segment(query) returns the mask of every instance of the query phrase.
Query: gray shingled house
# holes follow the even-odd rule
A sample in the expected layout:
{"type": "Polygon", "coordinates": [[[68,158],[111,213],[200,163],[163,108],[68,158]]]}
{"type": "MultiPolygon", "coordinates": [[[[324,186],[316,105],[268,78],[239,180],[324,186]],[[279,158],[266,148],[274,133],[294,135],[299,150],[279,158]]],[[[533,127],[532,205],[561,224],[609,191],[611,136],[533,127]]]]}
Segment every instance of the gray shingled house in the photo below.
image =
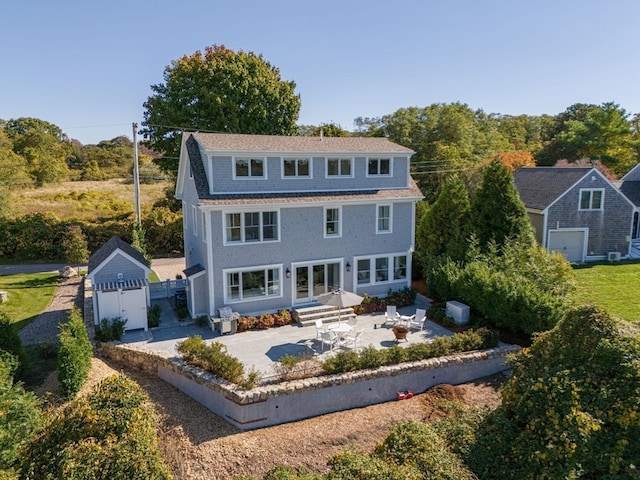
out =
{"type": "Polygon", "coordinates": [[[633,220],[636,209],[632,202],[596,168],[584,168],[537,167],[533,168],[521,168],[514,173],[514,182],[536,232],[537,241],[549,250],[562,253],[569,261],[576,262],[594,261],[603,259],[616,260],[628,256],[632,234],[633,220]]]}
{"type": "Polygon", "coordinates": [[[89,258],[87,276],[91,281],[93,292],[93,304],[94,324],[99,324],[100,320],[119,318],[126,319],[125,330],[148,329],[147,309],[150,304],[148,277],[151,271],[142,254],[117,236],[113,236],[89,258]]]}
{"type": "Polygon", "coordinates": [[[412,150],[382,138],[342,138],[194,133],[184,133],[175,194],[183,206],[188,309],[192,316],[207,315],[216,317],[219,308],[229,306],[241,314],[254,314],[313,304],[318,296],[337,288],[372,295],[384,295],[389,291],[411,286],[411,258],[414,246],[415,203],[423,197],[409,173],[412,150]]]}
{"type": "Polygon", "coordinates": [[[630,252],[630,256],[636,258],[640,258],[640,224],[639,220],[640,204],[640,164],[638,164],[627,173],[627,174],[622,177],[621,182],[620,189],[635,206],[636,210],[634,214],[632,233],[631,237],[632,239],[630,252]]]}

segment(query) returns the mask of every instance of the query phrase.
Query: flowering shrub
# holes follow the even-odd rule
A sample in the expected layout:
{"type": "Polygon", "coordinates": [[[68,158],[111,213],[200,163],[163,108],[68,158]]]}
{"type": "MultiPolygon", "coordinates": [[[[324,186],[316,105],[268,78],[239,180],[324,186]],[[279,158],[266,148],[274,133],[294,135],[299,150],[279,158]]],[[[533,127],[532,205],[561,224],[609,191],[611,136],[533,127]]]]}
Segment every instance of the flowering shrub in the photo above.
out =
{"type": "Polygon", "coordinates": [[[263,313],[257,317],[253,316],[243,316],[238,319],[237,332],[242,332],[257,329],[266,329],[279,326],[289,325],[292,320],[291,311],[284,309],[276,313],[263,313]]]}
{"type": "Polygon", "coordinates": [[[389,290],[386,297],[382,298],[375,296],[372,297],[365,293],[361,304],[353,307],[354,312],[358,315],[363,314],[386,311],[387,305],[392,305],[399,308],[401,307],[413,305],[415,301],[416,293],[413,289],[406,288],[402,290],[394,291],[389,290]]]}

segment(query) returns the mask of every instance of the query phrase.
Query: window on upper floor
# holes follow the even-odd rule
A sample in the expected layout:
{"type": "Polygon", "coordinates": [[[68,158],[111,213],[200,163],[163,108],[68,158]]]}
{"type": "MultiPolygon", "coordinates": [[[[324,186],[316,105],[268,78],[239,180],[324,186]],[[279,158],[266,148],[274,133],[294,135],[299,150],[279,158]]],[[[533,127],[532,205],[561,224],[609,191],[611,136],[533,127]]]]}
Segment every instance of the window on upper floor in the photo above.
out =
{"type": "Polygon", "coordinates": [[[235,158],[234,165],[234,178],[265,178],[265,163],[264,158],[235,158]]]}
{"type": "Polygon", "coordinates": [[[352,170],[352,158],[327,158],[327,177],[350,177],[353,175],[352,170]]]}
{"type": "Polygon", "coordinates": [[[391,158],[368,158],[367,176],[391,176],[391,158]]]}
{"type": "Polygon", "coordinates": [[[197,236],[198,226],[198,214],[197,207],[192,205],[192,231],[194,236],[197,236]]]}
{"type": "Polygon", "coordinates": [[[392,207],[391,205],[377,205],[377,219],[376,223],[377,227],[377,233],[391,233],[392,229],[392,219],[391,215],[392,207]]]}
{"type": "Polygon", "coordinates": [[[307,158],[283,158],[283,178],[311,178],[311,159],[307,158]]]}
{"type": "Polygon", "coordinates": [[[604,189],[581,189],[580,191],[579,210],[603,210],[604,189]]]}
{"type": "Polygon", "coordinates": [[[278,220],[278,211],[265,211],[261,212],[226,213],[225,217],[225,244],[264,242],[277,241],[279,237],[278,220]]]}
{"type": "Polygon", "coordinates": [[[331,207],[333,208],[325,207],[325,237],[341,237],[341,207],[331,207]]]}
{"type": "Polygon", "coordinates": [[[253,267],[249,269],[229,271],[225,271],[225,303],[235,302],[281,296],[281,267],[277,266],[268,266],[264,267],[253,267]]]}

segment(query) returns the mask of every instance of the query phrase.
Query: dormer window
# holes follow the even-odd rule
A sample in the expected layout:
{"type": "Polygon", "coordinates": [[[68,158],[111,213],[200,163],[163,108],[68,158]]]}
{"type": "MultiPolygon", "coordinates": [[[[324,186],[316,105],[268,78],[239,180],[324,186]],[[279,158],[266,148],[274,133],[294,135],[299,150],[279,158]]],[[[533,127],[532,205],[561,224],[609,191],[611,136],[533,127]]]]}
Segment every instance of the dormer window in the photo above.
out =
{"type": "Polygon", "coordinates": [[[283,158],[283,177],[288,178],[308,178],[311,176],[310,165],[311,161],[310,158],[283,158]]]}
{"type": "Polygon", "coordinates": [[[391,158],[368,158],[367,176],[391,176],[391,158]]]}
{"type": "Polygon", "coordinates": [[[327,158],[327,177],[352,177],[352,158],[327,158]]]}
{"type": "Polygon", "coordinates": [[[235,158],[234,167],[234,178],[265,178],[264,158],[235,158]]]}

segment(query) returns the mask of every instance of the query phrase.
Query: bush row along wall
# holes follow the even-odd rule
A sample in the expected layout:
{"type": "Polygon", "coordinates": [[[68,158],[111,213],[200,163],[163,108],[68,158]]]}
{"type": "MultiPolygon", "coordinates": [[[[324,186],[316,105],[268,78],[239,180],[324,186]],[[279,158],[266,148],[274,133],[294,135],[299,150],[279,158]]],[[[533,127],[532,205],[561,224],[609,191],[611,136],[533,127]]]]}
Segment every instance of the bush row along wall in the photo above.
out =
{"type": "Polygon", "coordinates": [[[315,377],[245,390],[198,368],[189,365],[180,359],[144,347],[120,344],[105,343],[96,345],[101,354],[119,362],[153,373],[185,393],[239,429],[246,430],[265,427],[348,409],[361,407],[394,400],[398,392],[410,390],[416,393],[422,393],[432,386],[444,383],[456,385],[507,370],[505,362],[507,355],[517,352],[521,347],[509,345],[482,351],[468,352],[437,358],[382,367],[374,370],[367,370],[315,377]]]}

